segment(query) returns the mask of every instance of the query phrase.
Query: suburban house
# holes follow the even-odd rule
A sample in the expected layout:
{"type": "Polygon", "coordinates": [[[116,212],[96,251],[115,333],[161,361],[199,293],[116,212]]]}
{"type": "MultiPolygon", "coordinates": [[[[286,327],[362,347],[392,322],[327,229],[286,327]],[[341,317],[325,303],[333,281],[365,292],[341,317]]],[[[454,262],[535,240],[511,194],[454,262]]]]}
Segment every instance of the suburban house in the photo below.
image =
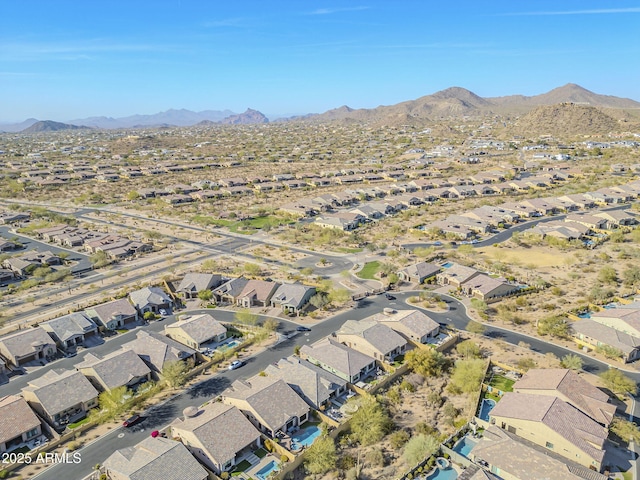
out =
{"type": "Polygon", "coordinates": [[[604,427],[572,405],[557,397],[524,393],[506,392],[490,413],[490,422],[500,428],[589,468],[600,472],[605,453],[604,445],[608,435],[608,429],[604,427]]]}
{"type": "Polygon", "coordinates": [[[98,392],[83,374],[74,370],[70,370],[59,373],[52,369],[37,379],[32,379],[27,386],[22,389],[22,396],[36,412],[57,430],[63,430],[67,424],[75,422],[85,417],[88,411],[98,405],[98,392]]]}
{"type": "Polygon", "coordinates": [[[566,216],[565,219],[566,222],[573,222],[578,223],[587,227],[592,230],[596,230],[605,229],[607,225],[607,220],[598,216],[592,214],[582,213],[573,213],[566,216]]]}
{"type": "MultiPolygon", "coordinates": [[[[529,442],[509,432],[492,425],[486,429],[478,442],[470,452],[470,457],[476,463],[464,471],[469,471],[476,465],[480,465],[485,469],[478,472],[486,475],[477,478],[484,480],[504,479],[515,480],[543,479],[548,480],[607,480],[609,477],[594,471],[534,443],[529,442]],[[495,478],[492,474],[500,476],[495,478]]],[[[468,480],[477,480],[475,475],[468,480]]],[[[462,480],[462,475],[457,478],[462,480]]]]}
{"type": "Polygon", "coordinates": [[[75,351],[76,346],[85,344],[86,338],[97,335],[97,325],[83,312],[76,312],[52,320],[40,323],[40,327],[46,331],[53,339],[58,347],[64,351],[75,351]]]}
{"type": "Polygon", "coordinates": [[[210,343],[219,343],[226,339],[227,335],[227,330],[219,321],[209,314],[200,314],[181,318],[178,322],[165,326],[165,334],[170,338],[182,344],[197,350],[210,343]]]}
{"type": "Polygon", "coordinates": [[[44,329],[38,327],[19,331],[0,338],[0,355],[15,367],[21,367],[22,365],[32,361],[49,361],[55,357],[57,353],[55,342],[47,333],[44,329]]]}
{"type": "Polygon", "coordinates": [[[367,220],[367,218],[359,213],[345,212],[340,212],[338,213],[332,214],[319,217],[315,220],[315,224],[321,227],[326,228],[338,229],[345,231],[351,231],[357,228],[367,220]]]}
{"type": "Polygon", "coordinates": [[[273,307],[280,306],[284,312],[297,313],[306,306],[312,296],[316,294],[316,288],[297,283],[293,284],[284,284],[280,285],[271,298],[270,302],[273,307]]]}
{"type": "Polygon", "coordinates": [[[617,227],[636,225],[638,222],[635,216],[620,210],[609,211],[597,212],[592,215],[603,219],[607,222],[605,228],[610,229],[619,228],[617,227]]]}
{"type": "Polygon", "coordinates": [[[173,303],[169,296],[159,287],[146,287],[139,290],[134,291],[129,294],[129,298],[131,302],[141,315],[147,312],[157,313],[162,309],[170,309],[173,303]]]}
{"type": "Polygon", "coordinates": [[[575,222],[554,221],[538,224],[527,231],[529,234],[539,235],[543,237],[550,236],[566,240],[570,240],[581,239],[591,233],[591,229],[585,225],[575,222]]]}
{"type": "Polygon", "coordinates": [[[25,445],[29,441],[37,439],[42,433],[41,421],[29,406],[23,397],[14,395],[9,395],[0,398],[0,453],[10,451],[25,445]]]}
{"type": "Polygon", "coordinates": [[[572,323],[572,336],[578,344],[595,349],[604,346],[608,346],[618,350],[624,362],[631,362],[640,358],[640,337],[624,332],[590,319],[582,319],[578,322],[572,323]]]}
{"type": "Polygon", "coordinates": [[[435,277],[437,273],[439,273],[442,268],[438,265],[428,262],[421,262],[411,265],[403,269],[398,272],[398,277],[405,282],[422,284],[427,279],[435,277]]]}
{"type": "Polygon", "coordinates": [[[196,351],[178,342],[158,333],[147,331],[139,331],[136,335],[136,339],[123,345],[122,350],[131,349],[141,358],[154,373],[154,376],[161,374],[165,364],[180,361],[186,361],[192,358],[195,362],[196,351]]]}
{"type": "Polygon", "coordinates": [[[347,381],[332,373],[310,362],[295,356],[291,356],[280,360],[275,364],[268,365],[264,371],[267,377],[281,379],[287,382],[290,387],[314,409],[321,410],[330,404],[331,400],[347,392],[347,381]]]}
{"type": "Polygon", "coordinates": [[[436,280],[439,285],[450,285],[458,288],[467,281],[480,274],[476,269],[455,263],[453,263],[447,268],[443,268],[436,276],[436,280]]]}
{"type": "Polygon", "coordinates": [[[353,384],[357,383],[376,370],[376,360],[369,356],[346,346],[331,338],[325,338],[311,345],[302,345],[300,352],[300,357],[353,384]]]}
{"type": "Polygon", "coordinates": [[[237,296],[235,300],[236,304],[245,308],[249,308],[253,306],[267,306],[273,295],[281,284],[276,282],[261,280],[249,280],[237,296]]]}
{"type": "Polygon", "coordinates": [[[519,289],[518,285],[510,284],[503,279],[490,277],[489,275],[480,273],[467,280],[460,285],[460,288],[464,294],[477,298],[486,302],[496,301],[503,297],[516,293],[519,289]]]}
{"type": "Polygon", "coordinates": [[[395,357],[404,353],[407,347],[407,342],[404,338],[389,327],[378,322],[365,319],[360,321],[350,320],[346,321],[338,331],[334,333],[336,339],[347,346],[359,351],[380,361],[390,363],[394,361],[395,357]]]}
{"type": "Polygon", "coordinates": [[[104,460],[103,466],[109,479],[116,480],[137,480],[161,478],[163,480],[205,480],[209,478],[208,472],[203,468],[182,443],[164,437],[148,437],[134,446],[117,450],[104,460]]]}
{"type": "Polygon", "coordinates": [[[609,396],[601,390],[585,380],[576,373],[568,369],[529,369],[513,386],[513,391],[517,393],[523,393],[554,396],[570,404],[607,428],[610,424],[616,412],[616,406],[608,402],[609,396]]]}
{"type": "Polygon", "coordinates": [[[402,336],[407,340],[414,343],[424,344],[428,343],[430,339],[434,339],[440,333],[440,324],[421,311],[417,310],[397,310],[385,308],[383,312],[368,317],[364,320],[377,322],[390,328],[402,336]]]}
{"type": "Polygon", "coordinates": [[[308,420],[310,409],[307,404],[284,380],[255,376],[247,380],[237,380],[227,389],[221,395],[223,403],[237,407],[260,431],[275,439],[278,432],[286,433],[295,430],[308,420]]]}
{"type": "Polygon", "coordinates": [[[611,309],[605,309],[601,311],[592,313],[590,317],[591,320],[606,326],[635,337],[640,338],[640,308],[615,308],[611,309]]]}
{"type": "Polygon", "coordinates": [[[222,283],[222,278],[220,274],[198,273],[187,273],[176,289],[176,293],[180,295],[185,299],[191,299],[196,298],[201,291],[210,290],[218,286],[222,283]]]}
{"type": "Polygon", "coordinates": [[[133,350],[119,350],[102,357],[89,353],[86,355],[81,363],[77,364],[75,368],[85,376],[98,391],[109,391],[112,389],[123,386],[129,388],[133,388],[151,379],[151,370],[133,350]]]}
{"type": "Polygon", "coordinates": [[[249,279],[242,277],[234,278],[227,281],[213,290],[214,297],[218,303],[226,303],[235,304],[237,298],[249,281],[249,279]]]}
{"type": "Polygon", "coordinates": [[[115,330],[123,328],[126,324],[135,323],[138,319],[138,312],[126,298],[122,298],[88,308],[85,311],[86,315],[98,326],[107,330],[115,330]]]}
{"type": "Polygon", "coordinates": [[[245,452],[249,452],[260,447],[260,433],[248,419],[236,407],[218,402],[211,402],[198,409],[194,408],[185,410],[184,418],[178,418],[171,423],[171,436],[181,441],[196,459],[218,475],[225,471],[231,470],[237,463],[237,459],[245,452]]]}

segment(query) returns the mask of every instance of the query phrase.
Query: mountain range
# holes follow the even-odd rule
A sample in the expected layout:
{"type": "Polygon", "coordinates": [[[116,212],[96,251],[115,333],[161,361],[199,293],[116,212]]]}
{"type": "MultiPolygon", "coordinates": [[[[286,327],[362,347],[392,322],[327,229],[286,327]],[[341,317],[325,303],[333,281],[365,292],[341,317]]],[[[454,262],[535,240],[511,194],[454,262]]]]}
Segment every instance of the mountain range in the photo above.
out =
{"type": "MultiPolygon", "coordinates": [[[[415,99],[388,106],[381,106],[370,109],[355,109],[344,106],[319,114],[313,114],[276,120],[280,122],[287,121],[321,122],[332,121],[357,121],[394,124],[414,123],[444,119],[491,114],[520,116],[526,114],[537,107],[569,102],[574,104],[595,107],[613,117],[623,119],[630,116],[637,122],[640,111],[640,102],[630,99],[594,93],[578,85],[571,83],[539,95],[533,96],[515,95],[483,98],[470,91],[460,87],[453,87],[415,99]]],[[[211,110],[196,112],[184,109],[177,110],[171,109],[152,115],[134,115],[120,118],[98,117],[70,120],[62,124],[45,120],[44,125],[36,119],[29,119],[17,124],[0,124],[0,131],[29,133],[28,129],[37,123],[36,131],[50,131],[68,128],[87,127],[104,129],[225,124],[242,124],[265,123],[269,121],[266,116],[255,110],[249,109],[240,115],[228,110],[221,111],[211,110]]]]}

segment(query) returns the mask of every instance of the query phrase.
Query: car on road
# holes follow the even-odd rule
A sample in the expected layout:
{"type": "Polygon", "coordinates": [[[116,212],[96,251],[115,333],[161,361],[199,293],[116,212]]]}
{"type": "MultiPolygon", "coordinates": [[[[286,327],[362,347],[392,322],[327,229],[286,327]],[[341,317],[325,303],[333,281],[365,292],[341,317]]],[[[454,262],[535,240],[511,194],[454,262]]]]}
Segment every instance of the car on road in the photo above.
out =
{"type": "Polygon", "coordinates": [[[234,370],[239,368],[246,364],[245,363],[244,361],[235,360],[237,361],[233,361],[228,367],[229,370],[234,370]]]}
{"type": "Polygon", "coordinates": [[[392,295],[387,293],[388,294],[385,294],[386,299],[389,300],[396,300],[396,297],[392,295]]]}
{"type": "Polygon", "coordinates": [[[139,415],[137,414],[130,417],[123,422],[123,426],[126,427],[130,427],[140,421],[142,417],[139,415]]]}
{"type": "Polygon", "coordinates": [[[302,326],[298,326],[296,329],[297,331],[302,332],[307,332],[311,331],[311,329],[307,327],[302,326]]]}

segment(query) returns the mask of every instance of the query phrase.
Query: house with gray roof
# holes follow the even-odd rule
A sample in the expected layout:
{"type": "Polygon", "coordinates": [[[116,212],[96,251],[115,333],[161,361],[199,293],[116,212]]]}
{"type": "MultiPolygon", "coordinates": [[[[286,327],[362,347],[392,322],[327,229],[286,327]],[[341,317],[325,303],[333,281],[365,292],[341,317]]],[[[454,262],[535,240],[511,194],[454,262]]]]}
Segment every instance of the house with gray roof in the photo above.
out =
{"type": "Polygon", "coordinates": [[[74,351],[77,345],[84,345],[87,337],[93,336],[97,335],[97,325],[83,312],[75,312],[55,319],[40,323],[40,325],[54,340],[59,348],[64,351],[74,351]]]}
{"type": "Polygon", "coordinates": [[[184,418],[177,418],[171,425],[171,436],[180,440],[197,459],[208,468],[219,475],[223,472],[231,470],[237,463],[238,459],[244,453],[259,448],[261,435],[254,425],[245,417],[239,409],[233,406],[218,402],[211,402],[193,411],[185,411],[184,418]]]}
{"type": "Polygon", "coordinates": [[[555,396],[539,395],[524,393],[506,392],[490,413],[490,422],[500,428],[545,448],[588,468],[601,471],[605,454],[605,444],[608,434],[608,429],[597,422],[577,408],[555,396]]]}
{"type": "Polygon", "coordinates": [[[300,357],[349,382],[354,384],[370,375],[376,368],[376,359],[344,345],[332,338],[325,338],[311,345],[302,345],[300,352],[300,357]]]}
{"type": "Polygon", "coordinates": [[[617,349],[620,353],[621,357],[624,362],[631,362],[640,358],[640,337],[631,333],[623,331],[590,319],[582,319],[578,322],[572,322],[572,337],[581,345],[595,349],[604,345],[617,349]]]}
{"type": "Polygon", "coordinates": [[[124,386],[128,388],[134,387],[151,379],[151,370],[133,350],[118,350],[102,357],[89,353],[84,357],[82,362],[76,365],[76,369],[84,375],[98,391],[108,391],[114,388],[124,386]]]}
{"type": "Polygon", "coordinates": [[[276,363],[268,365],[264,371],[267,377],[282,379],[313,408],[317,410],[329,405],[332,399],[339,397],[347,391],[347,381],[332,373],[306,360],[303,360],[296,356],[290,356],[280,360],[276,363]]]}
{"type": "Polygon", "coordinates": [[[177,322],[173,324],[165,326],[165,334],[170,338],[187,346],[197,350],[209,343],[221,343],[227,336],[227,331],[225,327],[210,314],[201,314],[192,316],[183,317],[177,322]]]}
{"type": "Polygon", "coordinates": [[[476,269],[455,263],[453,263],[447,268],[443,268],[436,276],[436,280],[439,285],[450,285],[459,288],[463,283],[480,274],[476,269]]]}
{"type": "Polygon", "coordinates": [[[131,302],[141,315],[148,312],[158,313],[160,309],[170,309],[173,303],[170,297],[159,287],[146,287],[139,290],[134,291],[129,294],[129,298],[131,302]]]}
{"type": "Polygon", "coordinates": [[[428,343],[430,339],[436,338],[440,331],[440,324],[423,312],[418,310],[397,310],[385,308],[384,311],[365,318],[364,320],[377,322],[388,327],[408,340],[415,343],[424,344],[428,343]]]}
{"type": "Polygon", "coordinates": [[[608,428],[611,423],[616,411],[616,406],[610,403],[608,395],[571,370],[567,369],[553,368],[555,369],[529,369],[513,386],[513,391],[517,393],[524,393],[555,396],[572,405],[597,422],[608,428]]]}
{"type": "Polygon", "coordinates": [[[58,431],[64,429],[68,423],[72,423],[85,417],[88,411],[98,405],[98,392],[83,374],[74,370],[59,372],[51,370],[40,377],[29,382],[28,386],[22,389],[22,395],[32,408],[58,431]]]}
{"type": "Polygon", "coordinates": [[[38,437],[42,434],[42,430],[41,421],[29,406],[24,398],[16,395],[9,395],[0,398],[0,453],[7,452],[24,445],[25,443],[38,437]]]}
{"type": "Polygon", "coordinates": [[[107,330],[116,330],[124,327],[128,323],[134,323],[139,319],[138,312],[126,298],[122,298],[88,308],[85,311],[88,317],[97,325],[107,330]]]}
{"type": "Polygon", "coordinates": [[[117,450],[113,453],[102,463],[109,479],[117,480],[150,480],[154,479],[171,480],[205,480],[209,478],[207,471],[203,468],[182,443],[164,437],[147,437],[134,446],[117,450]]]}
{"type": "Polygon", "coordinates": [[[280,306],[284,312],[297,313],[307,305],[310,299],[316,292],[316,288],[297,283],[292,284],[286,284],[280,285],[271,298],[271,304],[273,307],[280,306]]]}
{"type": "MultiPolygon", "coordinates": [[[[475,463],[500,476],[496,477],[492,475],[486,478],[506,478],[517,480],[542,479],[549,480],[607,480],[609,477],[590,469],[556,453],[491,424],[484,432],[478,443],[474,446],[469,455],[475,463]]],[[[475,480],[476,476],[469,478],[475,480]]]]}
{"type": "Polygon", "coordinates": [[[460,285],[460,288],[464,294],[478,298],[486,302],[496,301],[500,299],[514,294],[519,291],[518,285],[511,284],[503,279],[490,277],[491,276],[481,273],[467,280],[460,285]]]}
{"type": "Polygon", "coordinates": [[[0,338],[0,354],[9,363],[15,367],[20,367],[24,364],[33,361],[47,362],[53,359],[57,353],[57,348],[55,342],[43,328],[39,327],[35,328],[30,328],[7,335],[0,338]]]}
{"type": "Polygon", "coordinates": [[[222,278],[220,274],[200,273],[192,273],[187,273],[176,289],[176,293],[186,299],[190,299],[197,298],[199,292],[212,289],[218,286],[222,283],[222,278]]]}
{"type": "Polygon", "coordinates": [[[403,354],[407,347],[407,340],[387,326],[372,320],[365,319],[360,321],[350,320],[346,321],[338,331],[334,333],[336,339],[347,346],[372,357],[381,362],[391,363],[399,355],[403,354]]]}
{"type": "Polygon", "coordinates": [[[165,364],[192,359],[195,361],[196,351],[172,339],[160,334],[149,331],[138,331],[136,335],[136,339],[123,345],[122,349],[129,349],[134,351],[150,368],[156,377],[161,374],[165,364]]]}
{"type": "Polygon", "coordinates": [[[405,282],[422,284],[426,280],[434,277],[441,271],[442,267],[430,262],[420,262],[398,271],[399,278],[405,282]]]}
{"type": "Polygon", "coordinates": [[[284,380],[258,376],[254,376],[247,381],[237,380],[227,389],[221,395],[223,403],[237,407],[260,431],[272,438],[276,437],[277,432],[289,432],[295,430],[308,420],[310,408],[307,404],[284,380]]]}
{"type": "Polygon", "coordinates": [[[237,298],[249,281],[249,279],[242,277],[231,279],[216,288],[212,290],[215,298],[218,303],[228,303],[235,304],[237,298]]]}

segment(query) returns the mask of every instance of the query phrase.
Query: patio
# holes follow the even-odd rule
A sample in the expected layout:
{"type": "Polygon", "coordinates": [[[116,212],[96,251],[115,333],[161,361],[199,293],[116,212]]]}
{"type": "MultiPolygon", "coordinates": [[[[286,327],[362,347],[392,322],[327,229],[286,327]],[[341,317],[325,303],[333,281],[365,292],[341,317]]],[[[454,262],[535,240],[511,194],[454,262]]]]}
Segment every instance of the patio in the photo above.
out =
{"type": "Polygon", "coordinates": [[[273,461],[278,467],[280,463],[279,457],[267,452],[263,447],[256,450],[243,453],[238,459],[235,469],[231,471],[231,476],[240,479],[247,480],[259,478],[258,473],[267,468],[273,461]]]}

